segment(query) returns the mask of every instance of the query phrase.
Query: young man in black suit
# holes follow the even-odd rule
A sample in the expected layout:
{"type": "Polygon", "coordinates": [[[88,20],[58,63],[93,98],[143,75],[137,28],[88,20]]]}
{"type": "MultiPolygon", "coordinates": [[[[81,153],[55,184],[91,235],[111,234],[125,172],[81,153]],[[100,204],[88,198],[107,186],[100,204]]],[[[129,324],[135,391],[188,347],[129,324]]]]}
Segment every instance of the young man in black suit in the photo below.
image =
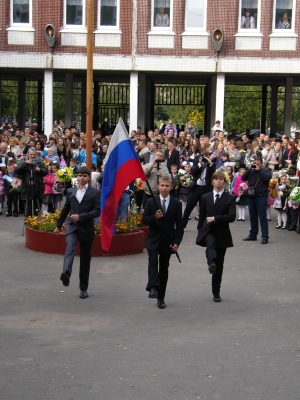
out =
{"type": "Polygon", "coordinates": [[[182,207],[180,201],[169,195],[172,186],[172,182],[170,176],[160,176],[159,181],[158,188],[160,195],[155,197],[155,201],[151,197],[146,203],[143,216],[143,224],[148,225],[149,227],[146,243],[148,254],[148,283],[146,289],[149,293],[149,298],[157,298],[157,304],[158,308],[163,309],[167,306],[164,301],[168,277],[168,270],[171,254],[177,251],[183,237],[184,232],[182,222],[182,207]]]}
{"type": "Polygon", "coordinates": [[[70,277],[72,273],[72,267],[78,241],[80,242],[80,269],[79,273],[80,283],[80,298],[84,299],[88,297],[87,289],[88,289],[90,266],[92,245],[94,240],[94,219],[100,216],[100,191],[88,185],[91,175],[90,170],[86,167],[82,167],[78,169],[78,187],[67,189],[66,196],[66,201],[55,229],[54,233],[59,234],[59,230],[66,219],[65,235],[66,241],[66,249],[64,259],[63,271],[60,278],[64,286],[69,286],[70,277]]]}
{"type": "Polygon", "coordinates": [[[216,303],[221,301],[220,292],[225,255],[227,247],[233,247],[232,237],[230,232],[229,223],[234,221],[236,217],[235,197],[224,191],[225,176],[223,172],[218,171],[213,173],[212,178],[213,191],[202,196],[200,208],[200,217],[198,225],[198,235],[196,240],[196,244],[206,248],[206,255],[209,271],[212,275],[212,287],[213,299],[216,303]]]}

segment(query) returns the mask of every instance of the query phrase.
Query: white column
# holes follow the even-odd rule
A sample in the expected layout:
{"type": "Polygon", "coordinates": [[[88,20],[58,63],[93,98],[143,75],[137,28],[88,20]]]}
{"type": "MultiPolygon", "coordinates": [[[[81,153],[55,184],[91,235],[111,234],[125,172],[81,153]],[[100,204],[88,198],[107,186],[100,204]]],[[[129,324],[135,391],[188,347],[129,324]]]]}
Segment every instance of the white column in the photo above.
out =
{"type": "Polygon", "coordinates": [[[73,123],[72,119],[73,113],[73,74],[71,73],[66,73],[65,76],[65,120],[64,122],[66,127],[70,127],[73,123]]]}
{"type": "Polygon", "coordinates": [[[46,134],[48,138],[49,136],[52,132],[53,128],[53,70],[51,69],[46,69],[44,72],[44,134],[46,134]]]}
{"type": "Polygon", "coordinates": [[[129,130],[129,134],[132,130],[136,130],[138,125],[138,72],[131,71],[130,76],[130,117],[129,130]]]}
{"type": "Polygon", "coordinates": [[[290,136],[290,132],[292,123],[292,101],[293,83],[293,79],[292,77],[288,77],[286,78],[285,91],[285,99],[284,120],[284,134],[290,136]]]}
{"type": "Polygon", "coordinates": [[[216,89],[216,102],[215,117],[215,121],[220,120],[222,127],[224,124],[224,106],[225,86],[225,74],[220,72],[217,76],[216,89]]]}
{"type": "Polygon", "coordinates": [[[146,105],[146,77],[144,74],[140,74],[138,78],[138,84],[139,82],[138,91],[138,126],[142,127],[142,131],[143,133],[145,129],[145,125],[146,105]]]}
{"type": "MultiPolygon", "coordinates": [[[[211,136],[211,128],[215,125],[216,117],[216,94],[217,78],[216,76],[212,76],[211,80],[211,84],[209,86],[209,91],[208,96],[210,108],[209,120],[208,124],[209,123],[208,131],[210,136],[211,136]]],[[[206,134],[208,133],[206,132],[205,132],[206,134]]]]}

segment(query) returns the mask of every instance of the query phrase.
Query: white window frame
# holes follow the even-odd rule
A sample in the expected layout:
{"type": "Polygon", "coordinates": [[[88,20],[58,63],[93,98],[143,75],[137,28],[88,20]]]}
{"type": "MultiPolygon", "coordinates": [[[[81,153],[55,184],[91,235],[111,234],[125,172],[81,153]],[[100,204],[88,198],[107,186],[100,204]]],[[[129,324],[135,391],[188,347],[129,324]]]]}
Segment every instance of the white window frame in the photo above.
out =
{"type": "Polygon", "coordinates": [[[97,2],[98,6],[97,25],[97,29],[103,31],[119,31],[120,27],[120,0],[117,0],[117,7],[116,24],[115,26],[107,25],[100,25],[101,13],[101,1],[103,0],[98,0],[97,2]]]}
{"type": "Polygon", "coordinates": [[[296,6],[296,0],[292,0],[293,2],[292,11],[291,24],[291,28],[289,29],[279,29],[279,28],[275,26],[276,22],[276,14],[277,6],[276,8],[277,2],[277,0],[274,0],[273,5],[273,15],[272,28],[272,32],[275,33],[280,34],[280,36],[289,36],[295,32],[295,17],[296,9],[295,4],[296,6]]]}
{"type": "Polygon", "coordinates": [[[169,26],[167,27],[155,26],[154,23],[155,18],[154,11],[154,0],[151,0],[151,31],[157,31],[162,33],[165,32],[170,32],[172,31],[173,23],[173,0],[170,0],[170,7],[169,22],[169,26]]]}
{"type": "Polygon", "coordinates": [[[185,11],[185,32],[206,32],[207,20],[207,0],[203,0],[204,4],[204,20],[203,27],[188,27],[187,22],[188,18],[187,15],[187,10],[188,0],[186,0],[185,11]]]}
{"type": "Polygon", "coordinates": [[[256,34],[260,32],[261,10],[261,0],[257,0],[257,15],[256,28],[254,29],[246,29],[241,27],[242,10],[243,0],[239,0],[239,5],[238,24],[238,32],[244,34],[246,35],[244,36],[253,36],[258,35],[256,34]]]}
{"type": "Polygon", "coordinates": [[[81,25],[73,24],[67,24],[67,0],[64,0],[63,3],[64,3],[63,8],[64,6],[63,18],[64,24],[64,28],[68,30],[79,31],[86,30],[86,1],[84,0],[82,0],[82,23],[81,25]]]}
{"type": "Polygon", "coordinates": [[[10,25],[11,27],[22,28],[31,28],[32,26],[32,0],[29,0],[29,22],[27,23],[19,23],[13,22],[13,0],[10,0],[10,25]]]}

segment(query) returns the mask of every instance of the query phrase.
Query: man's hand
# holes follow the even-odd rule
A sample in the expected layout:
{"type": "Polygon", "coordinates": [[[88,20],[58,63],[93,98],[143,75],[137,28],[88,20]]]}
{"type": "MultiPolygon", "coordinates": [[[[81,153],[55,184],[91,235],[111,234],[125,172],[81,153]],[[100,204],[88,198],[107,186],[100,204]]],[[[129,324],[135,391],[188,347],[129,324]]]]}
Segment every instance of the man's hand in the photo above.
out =
{"type": "Polygon", "coordinates": [[[53,233],[58,234],[59,234],[59,229],[60,228],[56,227],[53,232],[53,233]]]}
{"type": "Polygon", "coordinates": [[[159,169],[156,173],[157,176],[162,176],[161,171],[159,169]]]}
{"type": "Polygon", "coordinates": [[[155,218],[158,219],[163,217],[163,214],[161,210],[157,210],[155,214],[155,218]]]}
{"type": "Polygon", "coordinates": [[[177,252],[178,250],[178,245],[174,244],[172,245],[171,243],[170,247],[171,247],[173,252],[177,252]]]}
{"type": "Polygon", "coordinates": [[[208,217],[207,216],[206,221],[208,224],[214,222],[214,217],[208,217]]]}
{"type": "Polygon", "coordinates": [[[38,172],[41,170],[39,169],[41,168],[37,167],[34,169],[38,172]]]}
{"type": "Polygon", "coordinates": [[[70,217],[72,221],[77,222],[79,221],[79,215],[77,214],[72,214],[74,215],[70,215],[72,216],[70,217]]]}

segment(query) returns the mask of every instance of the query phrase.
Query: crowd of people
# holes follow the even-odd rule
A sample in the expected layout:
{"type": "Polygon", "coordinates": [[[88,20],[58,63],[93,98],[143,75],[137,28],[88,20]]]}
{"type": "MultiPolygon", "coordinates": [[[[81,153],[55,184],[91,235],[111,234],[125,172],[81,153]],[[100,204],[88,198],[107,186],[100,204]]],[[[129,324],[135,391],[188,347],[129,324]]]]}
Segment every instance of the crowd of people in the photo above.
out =
{"type": "MultiPolygon", "coordinates": [[[[165,124],[163,120],[154,129],[144,133],[141,128],[131,131],[129,136],[147,178],[147,183],[138,178],[127,187],[120,199],[117,216],[126,219],[130,204],[136,203],[136,207],[144,212],[143,222],[149,224],[147,248],[149,256],[149,281],[147,287],[150,298],[158,298],[158,308],[165,308],[164,300],[170,255],[178,249],[191,214],[195,207],[197,211],[195,219],[199,220],[197,244],[206,247],[207,262],[212,281],[214,301],[221,302],[220,289],[226,248],[233,246],[228,223],[234,221],[237,212],[237,221],[246,221],[246,210],[248,206],[250,219],[250,231],[244,241],[256,241],[260,224],[261,244],[267,244],[269,237],[268,221],[271,217],[271,206],[277,211],[276,229],[300,232],[299,219],[300,190],[292,198],[291,188],[299,189],[300,145],[297,132],[289,138],[284,134],[280,140],[263,133],[251,138],[249,130],[237,137],[235,131],[225,135],[220,122],[216,121],[210,136],[200,131],[196,132],[190,120],[186,126],[175,125],[171,119],[165,124]],[[168,247],[162,246],[164,229],[167,237],[176,237],[168,247]],[[153,195],[158,197],[159,209],[155,212],[156,204],[149,200],[153,195]],[[168,224],[165,215],[177,225],[175,232],[168,224]],[[219,235],[227,231],[227,240],[219,235]]],[[[79,132],[76,126],[65,127],[60,123],[49,137],[25,130],[0,128],[0,211],[7,195],[7,216],[32,215],[40,211],[49,212],[60,209],[64,194],[68,195],[57,229],[73,206],[76,210],[87,190],[87,181],[96,189],[89,205],[93,216],[100,211],[100,205],[95,203],[95,198],[100,199],[101,184],[111,134],[97,130],[92,132],[93,144],[91,157],[92,171],[86,169],[86,136],[84,132],[79,132]],[[67,166],[75,176],[78,172],[78,181],[72,191],[65,191],[71,184],[63,185],[61,191],[56,183],[59,172],[67,166]],[[72,192],[78,201],[71,205],[72,192]]],[[[66,266],[73,263],[75,240],[71,239],[69,252],[65,256],[66,266]]],[[[61,279],[65,286],[69,286],[70,268],[65,266],[61,279]]],[[[88,272],[81,286],[81,298],[87,298],[88,272]]],[[[70,226],[76,229],[81,215],[77,213],[70,217],[70,226]]],[[[76,241],[85,240],[76,230],[76,241]]]]}

